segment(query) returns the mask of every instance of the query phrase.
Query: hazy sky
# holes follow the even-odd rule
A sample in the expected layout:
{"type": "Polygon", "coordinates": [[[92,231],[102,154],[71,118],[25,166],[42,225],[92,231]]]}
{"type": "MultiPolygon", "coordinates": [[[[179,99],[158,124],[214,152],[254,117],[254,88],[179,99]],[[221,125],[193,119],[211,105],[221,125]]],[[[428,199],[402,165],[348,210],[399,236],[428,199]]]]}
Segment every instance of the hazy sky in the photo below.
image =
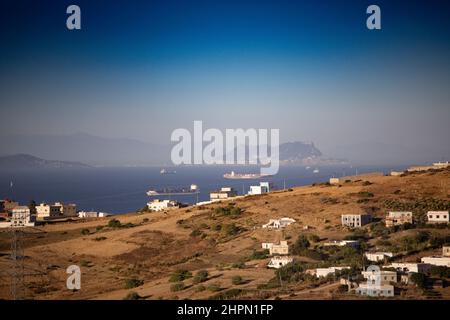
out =
{"type": "Polygon", "coordinates": [[[280,128],[281,141],[312,140],[322,149],[368,141],[413,146],[447,147],[450,134],[450,6],[448,1],[260,1],[59,1],[39,1],[3,0],[0,5],[0,28],[2,48],[0,52],[0,134],[69,134],[81,131],[106,137],[124,137],[169,144],[171,130],[181,127],[192,128],[192,120],[203,120],[205,126],[223,128],[280,128]],[[66,30],[66,7],[74,3],[81,7],[82,29],[77,31],[66,30]],[[371,3],[381,6],[382,30],[371,31],[366,28],[366,9],[371,3]]]}

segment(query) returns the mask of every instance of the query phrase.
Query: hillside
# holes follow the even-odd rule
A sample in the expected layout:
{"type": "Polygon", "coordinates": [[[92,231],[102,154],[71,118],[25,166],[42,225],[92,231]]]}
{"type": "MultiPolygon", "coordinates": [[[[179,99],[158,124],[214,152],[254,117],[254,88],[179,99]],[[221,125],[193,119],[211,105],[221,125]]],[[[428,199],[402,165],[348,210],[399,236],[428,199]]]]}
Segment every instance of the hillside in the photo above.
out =
{"type": "Polygon", "coordinates": [[[13,170],[22,169],[41,169],[64,168],[86,168],[90,166],[84,164],[80,162],[61,161],[55,160],[47,160],[36,157],[31,155],[25,154],[17,154],[13,155],[0,157],[0,169],[15,169],[13,170]]]}
{"type": "MultiPolygon", "coordinates": [[[[218,207],[226,207],[227,203],[179,209],[165,213],[132,213],[115,217],[120,223],[108,223],[114,218],[102,218],[86,221],[47,225],[33,229],[24,237],[25,263],[28,268],[41,271],[45,276],[27,278],[27,297],[38,299],[122,299],[132,291],[147,299],[182,299],[227,298],[270,299],[362,299],[354,294],[340,291],[339,283],[332,278],[322,281],[308,279],[301,270],[307,267],[326,266],[332,264],[361,266],[362,259],[359,253],[346,250],[326,251],[320,248],[324,241],[351,238],[361,239],[365,250],[389,250],[395,253],[400,261],[416,261],[418,257],[439,253],[442,242],[450,236],[448,228],[434,228],[422,225],[412,229],[388,230],[381,219],[392,209],[412,209],[419,222],[426,209],[450,209],[450,169],[435,172],[410,174],[400,177],[368,175],[334,186],[323,184],[295,188],[291,190],[234,200],[234,210],[214,210],[218,207]],[[284,238],[293,247],[300,234],[309,239],[309,246],[294,255],[299,270],[287,269],[281,274],[265,267],[269,260],[261,249],[261,242],[277,242],[284,238]],[[369,212],[379,219],[359,231],[349,230],[340,225],[340,214],[369,212]],[[82,271],[81,290],[73,292],[65,288],[66,275],[65,270],[71,264],[79,265],[82,271]],[[260,228],[269,218],[293,217],[297,222],[282,230],[269,230],[260,228]],[[176,270],[187,270],[195,276],[200,269],[209,272],[206,277],[189,277],[183,281],[184,288],[179,284],[187,272],[175,274],[176,270]],[[423,239],[419,243],[413,242],[420,235],[423,239]]],[[[2,231],[0,235],[0,269],[7,270],[9,262],[7,258],[10,249],[9,234],[2,231]]],[[[427,297],[413,285],[403,286],[397,299],[412,298],[422,299],[427,297]]],[[[430,291],[439,298],[450,299],[450,290],[437,288],[430,291]]],[[[8,281],[0,281],[0,298],[9,298],[8,281]]]]}

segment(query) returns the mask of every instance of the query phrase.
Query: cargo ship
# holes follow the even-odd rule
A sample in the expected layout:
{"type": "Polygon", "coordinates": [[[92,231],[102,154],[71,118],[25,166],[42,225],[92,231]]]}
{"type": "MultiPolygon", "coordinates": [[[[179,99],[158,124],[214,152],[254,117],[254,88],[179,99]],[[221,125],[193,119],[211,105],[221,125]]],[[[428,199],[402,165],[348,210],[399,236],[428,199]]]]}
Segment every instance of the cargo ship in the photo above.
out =
{"type": "Polygon", "coordinates": [[[160,174],[164,175],[165,174],[176,174],[176,171],[174,170],[168,170],[163,168],[162,170],[161,168],[160,174]]]}
{"type": "Polygon", "coordinates": [[[223,176],[224,178],[229,179],[258,179],[271,176],[273,175],[266,174],[248,173],[242,174],[236,173],[233,171],[229,172],[231,173],[225,173],[223,176]]]}
{"type": "Polygon", "coordinates": [[[158,190],[150,190],[145,193],[149,196],[168,195],[185,195],[198,194],[199,192],[198,186],[194,184],[193,184],[189,187],[176,189],[174,188],[165,188],[158,190]]]}

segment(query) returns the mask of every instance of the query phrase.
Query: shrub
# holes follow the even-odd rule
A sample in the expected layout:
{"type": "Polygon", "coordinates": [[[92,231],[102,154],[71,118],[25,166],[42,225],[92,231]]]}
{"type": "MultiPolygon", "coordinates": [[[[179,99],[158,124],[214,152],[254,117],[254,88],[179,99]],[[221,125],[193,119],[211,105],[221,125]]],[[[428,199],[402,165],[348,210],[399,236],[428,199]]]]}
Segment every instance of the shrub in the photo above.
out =
{"type": "Polygon", "coordinates": [[[294,254],[298,255],[310,246],[310,243],[305,235],[303,235],[303,234],[299,236],[296,241],[291,247],[291,252],[294,254]]]}
{"type": "Polygon", "coordinates": [[[222,229],[225,234],[225,235],[229,236],[236,235],[241,231],[241,228],[235,225],[237,224],[233,223],[230,223],[232,224],[228,224],[224,225],[222,229]]]}
{"type": "Polygon", "coordinates": [[[206,290],[205,286],[201,285],[200,285],[196,287],[195,290],[197,292],[201,292],[206,290]]]}
{"type": "Polygon", "coordinates": [[[253,251],[251,256],[250,257],[251,260],[258,260],[267,258],[269,254],[269,250],[265,249],[263,250],[255,250],[253,251]]]}
{"type": "Polygon", "coordinates": [[[202,232],[198,229],[194,229],[190,234],[191,237],[197,237],[202,235],[202,232]]]}
{"type": "Polygon", "coordinates": [[[426,285],[426,278],[424,274],[420,273],[413,273],[411,276],[411,281],[416,284],[418,288],[423,289],[425,289],[426,285]]]}
{"type": "Polygon", "coordinates": [[[216,300],[224,300],[236,298],[238,296],[242,293],[242,291],[241,289],[233,288],[220,293],[213,296],[209,299],[216,300]]]}
{"type": "Polygon", "coordinates": [[[89,235],[90,233],[89,229],[82,229],[81,232],[82,235],[89,235]]]}
{"type": "Polygon", "coordinates": [[[173,284],[172,284],[170,288],[171,291],[174,292],[180,291],[185,289],[185,286],[183,282],[178,282],[173,284]]]}
{"type": "Polygon", "coordinates": [[[102,241],[107,239],[108,238],[103,236],[101,237],[97,237],[93,240],[98,241],[102,241]]]}
{"type": "Polygon", "coordinates": [[[179,282],[189,278],[192,277],[192,273],[190,271],[183,269],[179,269],[174,272],[169,279],[170,282],[179,282]]]}
{"type": "Polygon", "coordinates": [[[121,223],[119,220],[115,219],[111,219],[108,223],[108,227],[115,228],[120,228],[122,224],[121,223]]]}
{"type": "Polygon", "coordinates": [[[215,217],[227,216],[236,217],[240,216],[242,213],[242,209],[238,207],[235,207],[234,204],[229,204],[228,206],[224,207],[219,207],[214,209],[212,216],[215,217]]]}
{"type": "Polygon", "coordinates": [[[209,275],[207,270],[202,270],[198,271],[196,275],[195,275],[193,279],[193,283],[195,283],[195,284],[203,282],[207,280],[209,275]]]}
{"type": "Polygon", "coordinates": [[[144,218],[143,221],[143,223],[145,223],[149,222],[149,218],[144,218]]]}
{"type": "Polygon", "coordinates": [[[243,283],[243,280],[241,276],[237,275],[235,276],[233,276],[232,279],[232,284],[235,285],[239,285],[243,283]]]}
{"type": "Polygon", "coordinates": [[[208,286],[207,289],[209,291],[213,292],[217,292],[223,289],[217,284],[212,284],[208,286]]]}
{"type": "Polygon", "coordinates": [[[126,289],[130,289],[133,288],[138,287],[144,284],[144,281],[136,278],[130,278],[132,279],[127,279],[125,282],[125,287],[126,289]]]}

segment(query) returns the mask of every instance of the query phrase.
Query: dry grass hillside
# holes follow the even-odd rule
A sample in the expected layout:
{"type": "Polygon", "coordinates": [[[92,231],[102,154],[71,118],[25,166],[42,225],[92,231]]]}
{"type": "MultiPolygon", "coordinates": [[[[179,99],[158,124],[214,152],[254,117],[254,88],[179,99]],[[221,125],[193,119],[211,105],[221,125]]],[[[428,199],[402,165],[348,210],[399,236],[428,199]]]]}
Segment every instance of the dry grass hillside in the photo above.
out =
{"type": "MultiPolygon", "coordinates": [[[[290,190],[235,200],[232,205],[237,209],[220,212],[214,208],[228,206],[227,202],[198,207],[190,207],[163,213],[135,213],[113,217],[121,222],[109,223],[114,218],[102,218],[40,226],[27,231],[22,240],[25,256],[25,290],[22,297],[36,299],[124,299],[131,291],[146,299],[262,298],[301,299],[321,298],[356,299],[356,295],[339,290],[339,283],[333,280],[321,281],[307,280],[302,274],[276,275],[275,270],[265,268],[269,259],[261,249],[261,242],[276,242],[285,238],[291,246],[301,234],[310,239],[310,248],[303,254],[297,254],[296,259],[300,265],[324,265],[331,260],[358,266],[358,257],[332,252],[313,251],[328,239],[360,238],[366,250],[385,249],[394,251],[402,261],[415,261],[422,256],[439,252],[440,245],[437,241],[450,235],[448,228],[432,228],[424,226],[406,230],[386,231],[381,220],[365,227],[363,232],[345,229],[340,224],[340,214],[367,212],[382,220],[390,209],[412,209],[418,222],[427,209],[450,208],[450,170],[410,174],[401,177],[375,176],[364,176],[333,186],[325,184],[301,187],[290,190]],[[74,264],[80,266],[82,271],[81,290],[73,291],[66,289],[66,267],[74,264]],[[269,230],[261,228],[270,218],[293,217],[297,222],[282,230],[269,230]],[[423,244],[410,245],[406,239],[411,238],[424,231],[428,236],[423,244]]],[[[0,235],[0,270],[10,270],[10,234],[3,231],[0,235]]],[[[397,298],[427,298],[425,294],[413,286],[406,286],[397,298]]],[[[10,299],[9,278],[3,272],[0,284],[0,299],[10,299]]],[[[435,296],[446,299],[450,298],[449,288],[435,288],[435,296]]]]}

